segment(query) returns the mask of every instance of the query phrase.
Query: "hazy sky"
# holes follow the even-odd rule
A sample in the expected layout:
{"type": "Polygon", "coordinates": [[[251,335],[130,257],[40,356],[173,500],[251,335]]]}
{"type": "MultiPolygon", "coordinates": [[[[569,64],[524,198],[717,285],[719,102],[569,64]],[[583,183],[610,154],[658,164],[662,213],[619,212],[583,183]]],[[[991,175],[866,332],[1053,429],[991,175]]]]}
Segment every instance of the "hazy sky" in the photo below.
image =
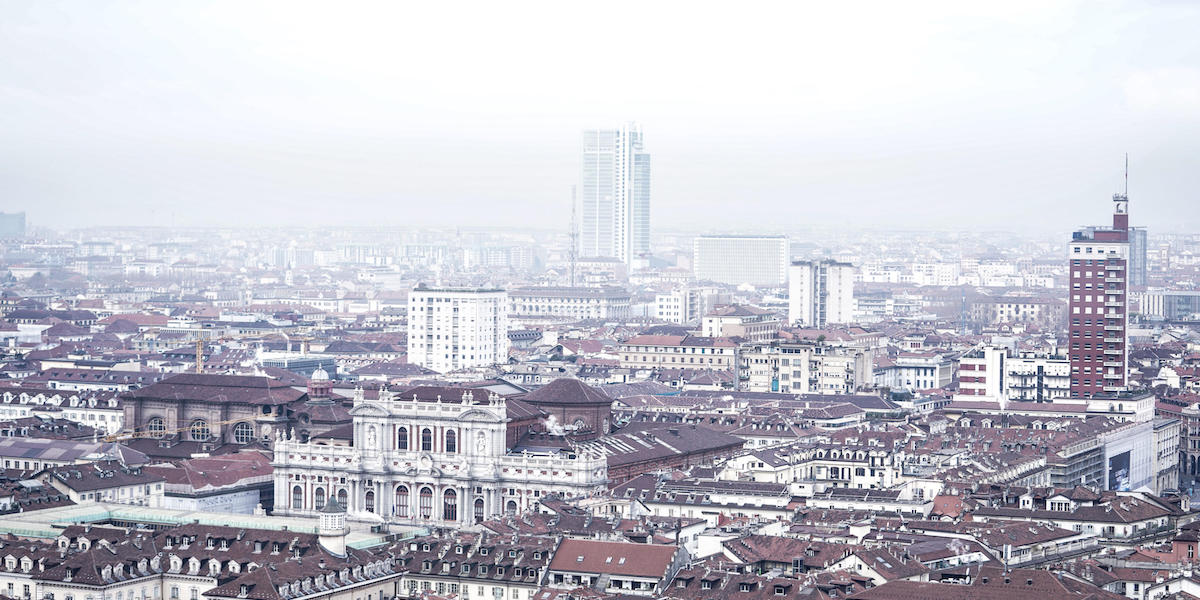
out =
{"type": "Polygon", "coordinates": [[[25,210],[36,224],[70,227],[93,224],[521,224],[566,228],[570,188],[577,178],[579,131],[633,120],[641,123],[653,162],[653,227],[751,228],[861,221],[868,226],[1034,227],[1052,232],[1108,220],[1111,193],[1120,189],[1123,152],[1131,153],[1131,221],[1163,231],[1200,231],[1200,2],[1176,2],[717,3],[617,2],[210,2],[0,1],[0,211],[25,210]]]}

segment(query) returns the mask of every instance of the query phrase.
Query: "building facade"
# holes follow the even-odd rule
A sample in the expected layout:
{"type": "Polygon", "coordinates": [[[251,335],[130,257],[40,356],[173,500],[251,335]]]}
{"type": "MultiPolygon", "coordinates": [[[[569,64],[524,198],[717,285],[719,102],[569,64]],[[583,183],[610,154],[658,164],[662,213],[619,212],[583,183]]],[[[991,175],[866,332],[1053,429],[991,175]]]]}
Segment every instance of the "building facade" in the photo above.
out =
{"type": "Polygon", "coordinates": [[[594,319],[598,320],[611,319],[620,320],[630,318],[632,297],[627,290],[617,287],[528,287],[509,290],[510,307],[509,314],[516,318],[558,318],[576,320],[594,319]]]}
{"type": "Polygon", "coordinates": [[[789,322],[794,325],[819,328],[832,324],[853,322],[855,309],[854,294],[855,267],[848,263],[832,261],[797,261],[792,263],[788,271],[789,303],[789,322]]]}
{"type": "Polygon", "coordinates": [[[628,266],[637,258],[649,253],[650,227],[650,154],[644,150],[642,130],[633,124],[628,124],[618,129],[587,130],[583,133],[581,148],[580,198],[582,213],[579,250],[581,256],[615,258],[628,266]]]}
{"type": "Polygon", "coordinates": [[[1069,355],[1071,363],[1071,397],[1083,397],[1125,391],[1127,381],[1127,320],[1129,249],[1128,197],[1122,194],[1115,194],[1112,228],[1090,228],[1075,232],[1069,246],[1069,355]]]}
{"type": "Polygon", "coordinates": [[[507,361],[509,345],[507,316],[509,301],[505,291],[498,289],[435,288],[418,287],[410,293],[408,303],[408,362],[443,373],[460,369],[489,366],[507,361]]]}
{"type": "Polygon", "coordinates": [[[607,466],[603,457],[566,451],[512,453],[515,442],[509,431],[513,417],[509,401],[483,390],[448,390],[434,397],[392,393],[384,388],[373,400],[357,390],[351,412],[353,420],[353,445],[281,438],[275,441],[274,470],[276,515],[313,516],[332,498],[346,508],[349,519],[377,523],[463,528],[502,515],[511,515],[533,508],[540,498],[555,492],[570,497],[585,496],[606,490],[607,466]]]}
{"type": "Polygon", "coordinates": [[[860,348],[828,346],[820,343],[798,342],[776,342],[742,345],[739,356],[739,387],[740,391],[838,395],[854,393],[858,389],[872,384],[872,365],[871,352],[860,348]]]}
{"type": "Polygon", "coordinates": [[[790,241],[784,236],[718,235],[696,237],[693,243],[693,272],[697,280],[733,285],[750,284],[767,287],[781,287],[787,282],[790,241]]]}

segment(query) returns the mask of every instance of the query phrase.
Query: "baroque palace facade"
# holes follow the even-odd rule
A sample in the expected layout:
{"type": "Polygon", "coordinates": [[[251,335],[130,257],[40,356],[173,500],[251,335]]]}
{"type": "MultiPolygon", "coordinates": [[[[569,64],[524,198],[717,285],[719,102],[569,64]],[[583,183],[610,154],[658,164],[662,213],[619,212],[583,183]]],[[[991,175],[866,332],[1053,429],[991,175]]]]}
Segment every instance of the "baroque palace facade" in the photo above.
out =
{"type": "Polygon", "coordinates": [[[542,497],[553,492],[576,498],[607,490],[607,465],[604,456],[558,449],[513,451],[519,435],[514,435],[514,426],[543,418],[544,412],[520,400],[506,399],[484,389],[426,388],[395,393],[383,388],[371,399],[360,389],[355,391],[351,414],[353,421],[350,435],[317,435],[304,442],[293,436],[278,435],[274,447],[275,515],[312,516],[332,497],[347,509],[351,521],[460,528],[504,514],[514,514],[530,508],[542,497]]]}

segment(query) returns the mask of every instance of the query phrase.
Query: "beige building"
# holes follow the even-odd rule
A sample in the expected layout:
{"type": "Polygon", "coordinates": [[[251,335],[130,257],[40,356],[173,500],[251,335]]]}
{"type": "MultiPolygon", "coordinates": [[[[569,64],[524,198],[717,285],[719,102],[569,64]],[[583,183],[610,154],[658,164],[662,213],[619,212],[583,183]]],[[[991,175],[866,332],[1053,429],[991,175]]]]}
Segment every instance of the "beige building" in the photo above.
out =
{"type": "Polygon", "coordinates": [[[702,335],[706,337],[737,337],[749,341],[763,341],[775,338],[780,330],[782,323],[778,315],[771,311],[752,306],[738,305],[723,305],[716,308],[702,318],[702,335]]]}
{"type": "Polygon", "coordinates": [[[738,347],[736,343],[726,338],[720,338],[693,336],[655,335],[641,335],[622,342],[620,346],[621,366],[631,368],[676,368],[715,369],[719,370],[735,368],[737,364],[738,347]]]}

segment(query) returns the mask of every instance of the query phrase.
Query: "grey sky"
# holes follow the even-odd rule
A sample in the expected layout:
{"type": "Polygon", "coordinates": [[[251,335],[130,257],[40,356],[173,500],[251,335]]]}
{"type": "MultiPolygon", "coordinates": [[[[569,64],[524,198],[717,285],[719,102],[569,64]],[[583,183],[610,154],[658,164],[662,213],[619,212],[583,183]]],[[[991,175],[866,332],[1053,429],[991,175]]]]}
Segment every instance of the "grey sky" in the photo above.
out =
{"type": "Polygon", "coordinates": [[[1132,222],[1174,232],[1200,228],[1200,2],[809,3],[530,3],[64,2],[2,0],[0,12],[0,210],[26,210],[34,223],[68,227],[94,224],[500,224],[566,227],[580,130],[634,119],[642,124],[653,160],[653,227],[747,227],[763,223],[831,225],[854,218],[869,226],[994,227],[1030,225],[1049,231],[1107,221],[1109,195],[1120,187],[1122,153],[1130,152],[1132,222]]]}

